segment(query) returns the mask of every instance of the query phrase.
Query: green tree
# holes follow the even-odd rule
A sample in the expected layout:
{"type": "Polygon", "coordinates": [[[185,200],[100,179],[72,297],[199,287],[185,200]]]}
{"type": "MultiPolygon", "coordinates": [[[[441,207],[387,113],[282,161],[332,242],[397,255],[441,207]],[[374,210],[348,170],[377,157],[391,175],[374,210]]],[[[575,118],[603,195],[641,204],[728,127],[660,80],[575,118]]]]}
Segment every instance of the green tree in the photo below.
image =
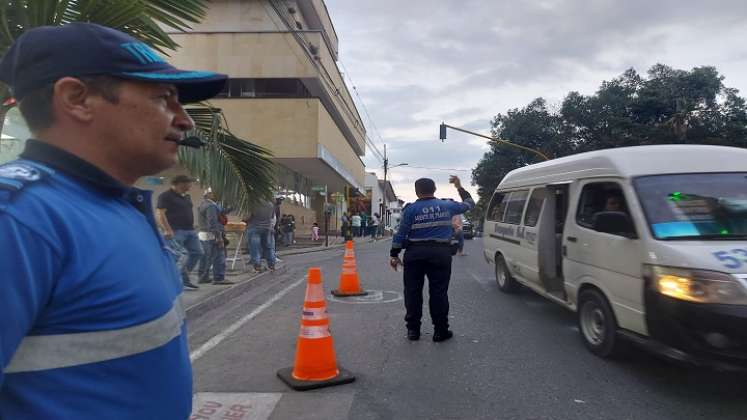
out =
{"type": "MultiPolygon", "coordinates": [[[[581,152],[617,147],[658,144],[708,144],[747,147],[747,104],[737,90],[723,86],[723,78],[714,67],[696,67],[689,71],[675,69],[658,63],[648,71],[646,78],[629,68],[618,78],[603,82],[595,94],[587,96],[572,91],[566,96],[557,112],[550,112],[543,98],[536,99],[522,109],[513,109],[494,118],[492,124],[493,135],[521,145],[539,149],[553,158],[581,152]]],[[[535,162],[531,154],[493,144],[473,171],[473,183],[477,184],[481,202],[489,199],[493,190],[510,170],[535,162]]]]}
{"type": "MultiPolygon", "coordinates": [[[[142,41],[162,53],[178,48],[178,44],[165,32],[164,27],[182,31],[201,21],[206,16],[209,0],[6,0],[0,3],[0,55],[4,54],[16,38],[30,28],[47,25],[61,25],[71,22],[94,22],[120,30],[142,41]]],[[[270,197],[275,184],[274,179],[275,169],[269,151],[239,139],[228,131],[220,110],[204,105],[190,107],[190,114],[202,116],[196,119],[197,129],[195,133],[207,141],[209,145],[200,151],[180,151],[180,161],[191,171],[199,176],[203,184],[210,185],[223,200],[232,204],[239,212],[246,213],[259,199],[270,197]]],[[[8,110],[14,106],[8,87],[0,83],[0,133],[8,110]]]]}

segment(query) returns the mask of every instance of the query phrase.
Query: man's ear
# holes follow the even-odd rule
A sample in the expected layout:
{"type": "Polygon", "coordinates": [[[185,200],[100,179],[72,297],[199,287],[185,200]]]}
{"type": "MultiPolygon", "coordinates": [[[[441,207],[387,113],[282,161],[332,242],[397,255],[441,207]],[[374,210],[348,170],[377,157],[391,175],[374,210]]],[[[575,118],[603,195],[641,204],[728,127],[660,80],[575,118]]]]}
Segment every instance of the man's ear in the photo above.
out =
{"type": "Polygon", "coordinates": [[[64,77],[55,82],[54,87],[53,104],[55,111],[55,115],[75,120],[81,123],[88,123],[93,119],[92,98],[90,90],[83,82],[76,78],[70,77],[64,77]]]}

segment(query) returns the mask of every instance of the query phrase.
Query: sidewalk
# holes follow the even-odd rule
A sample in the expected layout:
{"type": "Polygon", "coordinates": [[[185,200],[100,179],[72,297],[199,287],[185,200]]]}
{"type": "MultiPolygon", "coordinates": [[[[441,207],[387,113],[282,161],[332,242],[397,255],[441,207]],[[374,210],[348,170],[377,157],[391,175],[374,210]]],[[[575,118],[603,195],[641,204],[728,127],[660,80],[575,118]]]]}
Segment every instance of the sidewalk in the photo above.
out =
{"type": "MultiPolygon", "coordinates": [[[[200,284],[198,290],[190,291],[184,291],[182,302],[188,318],[196,318],[208,311],[221,305],[246,291],[254,280],[272,273],[268,271],[258,273],[247,263],[245,267],[239,260],[235,270],[230,270],[231,262],[227,263],[226,279],[236,284],[224,285],[200,284]]],[[[276,253],[279,257],[317,252],[344,247],[344,239],[340,237],[329,237],[329,247],[323,245],[312,247],[283,250],[276,253]]],[[[287,270],[286,262],[281,262],[274,273],[283,275],[287,270]]],[[[355,243],[363,243],[368,242],[370,238],[355,238],[355,243]]],[[[247,254],[239,254],[246,262],[247,254]]]]}

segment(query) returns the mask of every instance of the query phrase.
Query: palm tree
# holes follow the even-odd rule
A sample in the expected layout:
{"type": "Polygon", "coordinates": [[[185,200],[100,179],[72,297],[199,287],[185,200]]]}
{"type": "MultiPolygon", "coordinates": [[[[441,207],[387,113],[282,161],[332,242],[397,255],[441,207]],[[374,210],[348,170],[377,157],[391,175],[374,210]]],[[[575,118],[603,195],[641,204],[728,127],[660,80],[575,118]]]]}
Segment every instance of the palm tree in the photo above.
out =
{"type": "MultiPolygon", "coordinates": [[[[178,44],[169,37],[162,27],[183,31],[191,28],[191,24],[198,23],[206,16],[209,0],[0,0],[0,55],[4,54],[16,38],[30,28],[47,25],[60,25],[71,22],[94,22],[120,30],[142,41],[162,53],[178,48],[178,44]]],[[[219,109],[203,104],[190,109],[190,114],[194,116],[197,124],[196,134],[207,140],[208,146],[202,151],[180,151],[180,161],[206,184],[211,186],[224,201],[232,203],[239,212],[246,213],[259,199],[269,197],[274,187],[275,168],[268,150],[239,139],[226,129],[225,119],[219,109]]],[[[16,105],[12,99],[8,87],[0,82],[0,132],[9,109],[16,105]]]]}
{"type": "Polygon", "coordinates": [[[220,110],[206,103],[188,107],[187,111],[195,122],[195,134],[205,142],[206,146],[196,149],[182,147],[179,151],[179,161],[204,185],[208,185],[224,203],[229,203],[238,214],[246,214],[256,205],[266,199],[270,199],[275,182],[276,168],[269,150],[260,146],[245,141],[237,137],[228,130],[224,115],[220,110]],[[243,182],[225,182],[225,180],[239,179],[243,182]]]}

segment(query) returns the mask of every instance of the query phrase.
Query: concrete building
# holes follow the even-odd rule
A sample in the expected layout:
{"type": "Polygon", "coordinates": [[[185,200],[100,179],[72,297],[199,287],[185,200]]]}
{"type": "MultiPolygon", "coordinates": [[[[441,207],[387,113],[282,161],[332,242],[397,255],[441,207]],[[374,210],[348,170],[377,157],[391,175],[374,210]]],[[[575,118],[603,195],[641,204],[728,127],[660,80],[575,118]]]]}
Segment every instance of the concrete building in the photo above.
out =
{"type": "MultiPolygon", "coordinates": [[[[181,48],[168,59],[176,67],[204,69],[228,74],[230,79],[221,95],[210,102],[225,113],[230,130],[239,137],[270,149],[282,168],[278,188],[287,198],[282,211],[294,214],[300,231],[306,231],[314,221],[322,222],[325,199],[320,193],[312,191],[313,186],[328,186],[330,204],[334,193],[347,197],[364,193],[364,165],[360,157],[365,154],[365,128],[336,63],[338,58],[338,38],[323,0],[212,0],[205,20],[188,33],[169,33],[181,48]]],[[[347,199],[335,206],[337,215],[347,209],[347,199]]]]}

